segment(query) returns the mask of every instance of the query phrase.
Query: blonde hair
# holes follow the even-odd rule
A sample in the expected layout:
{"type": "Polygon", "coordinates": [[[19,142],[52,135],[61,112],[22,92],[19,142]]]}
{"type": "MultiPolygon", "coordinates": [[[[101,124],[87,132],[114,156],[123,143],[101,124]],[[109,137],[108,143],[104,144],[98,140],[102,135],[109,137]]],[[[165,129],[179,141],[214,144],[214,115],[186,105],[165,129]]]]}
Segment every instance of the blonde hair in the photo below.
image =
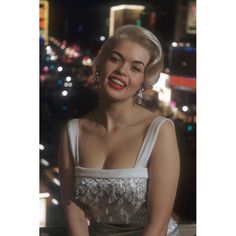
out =
{"type": "Polygon", "coordinates": [[[136,42],[148,50],[150,56],[150,60],[145,70],[144,88],[152,88],[154,84],[158,81],[160,74],[163,68],[163,54],[161,45],[159,41],[154,34],[145,28],[133,25],[125,25],[120,27],[115,31],[114,35],[109,38],[103,45],[95,61],[96,70],[99,70],[99,68],[104,62],[104,61],[117,43],[124,40],[128,40],[132,42],[136,42]]]}

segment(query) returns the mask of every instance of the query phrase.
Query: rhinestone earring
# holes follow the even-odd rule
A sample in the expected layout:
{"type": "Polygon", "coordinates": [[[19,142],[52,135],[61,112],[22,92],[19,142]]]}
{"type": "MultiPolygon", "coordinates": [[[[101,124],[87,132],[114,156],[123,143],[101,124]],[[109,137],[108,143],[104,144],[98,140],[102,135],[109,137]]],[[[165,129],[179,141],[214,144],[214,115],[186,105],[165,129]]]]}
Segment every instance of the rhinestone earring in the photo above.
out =
{"type": "Polygon", "coordinates": [[[99,79],[100,73],[101,72],[97,71],[96,70],[95,77],[96,84],[99,84],[99,79]]]}
{"type": "Polygon", "coordinates": [[[144,93],[144,88],[143,87],[138,90],[137,98],[137,102],[140,106],[143,102],[143,97],[144,99],[143,91],[144,93]]]}

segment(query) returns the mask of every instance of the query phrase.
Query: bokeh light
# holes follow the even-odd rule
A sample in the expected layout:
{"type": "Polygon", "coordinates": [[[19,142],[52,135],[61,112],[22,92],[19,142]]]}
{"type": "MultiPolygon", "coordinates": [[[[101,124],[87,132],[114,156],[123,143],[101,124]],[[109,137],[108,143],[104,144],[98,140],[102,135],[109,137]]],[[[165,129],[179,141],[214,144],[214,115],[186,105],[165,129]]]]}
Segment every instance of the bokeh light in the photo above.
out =
{"type": "Polygon", "coordinates": [[[63,96],[67,96],[68,95],[68,91],[64,90],[63,89],[62,94],[63,96]]]}
{"type": "Polygon", "coordinates": [[[64,67],[60,66],[57,68],[58,72],[60,72],[64,69],[62,68],[64,67]]]}

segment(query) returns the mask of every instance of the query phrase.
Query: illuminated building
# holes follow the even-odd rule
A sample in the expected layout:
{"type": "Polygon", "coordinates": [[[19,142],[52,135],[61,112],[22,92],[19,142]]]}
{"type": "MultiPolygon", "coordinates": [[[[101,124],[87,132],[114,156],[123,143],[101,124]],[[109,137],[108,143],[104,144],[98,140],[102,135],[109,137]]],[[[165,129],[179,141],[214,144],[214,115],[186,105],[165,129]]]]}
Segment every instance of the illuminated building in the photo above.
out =
{"type": "Polygon", "coordinates": [[[48,18],[49,12],[49,4],[47,0],[40,0],[40,37],[44,40],[45,44],[48,44],[48,26],[49,22],[48,18]]]}
{"type": "Polygon", "coordinates": [[[117,5],[119,6],[114,6],[110,8],[110,13],[109,32],[109,36],[113,35],[114,31],[119,27],[123,25],[129,24],[133,24],[138,25],[139,23],[140,18],[140,14],[145,10],[145,7],[141,5],[117,5]]]}

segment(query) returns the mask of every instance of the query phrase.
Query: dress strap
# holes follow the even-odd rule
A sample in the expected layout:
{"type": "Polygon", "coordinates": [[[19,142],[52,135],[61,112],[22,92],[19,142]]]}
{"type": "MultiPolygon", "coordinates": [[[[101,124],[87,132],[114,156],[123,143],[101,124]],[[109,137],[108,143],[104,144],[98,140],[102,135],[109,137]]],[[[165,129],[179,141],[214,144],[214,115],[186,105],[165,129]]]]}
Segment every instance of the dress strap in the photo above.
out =
{"type": "Polygon", "coordinates": [[[136,163],[135,167],[146,167],[152,152],[154,146],[159,132],[161,126],[164,122],[168,120],[169,121],[174,125],[173,121],[162,116],[158,116],[152,121],[148,129],[147,133],[145,137],[139,153],[136,163]]]}
{"type": "Polygon", "coordinates": [[[70,144],[72,154],[75,165],[79,163],[78,146],[79,129],[78,128],[79,119],[72,119],[68,121],[68,133],[70,144]]]}

